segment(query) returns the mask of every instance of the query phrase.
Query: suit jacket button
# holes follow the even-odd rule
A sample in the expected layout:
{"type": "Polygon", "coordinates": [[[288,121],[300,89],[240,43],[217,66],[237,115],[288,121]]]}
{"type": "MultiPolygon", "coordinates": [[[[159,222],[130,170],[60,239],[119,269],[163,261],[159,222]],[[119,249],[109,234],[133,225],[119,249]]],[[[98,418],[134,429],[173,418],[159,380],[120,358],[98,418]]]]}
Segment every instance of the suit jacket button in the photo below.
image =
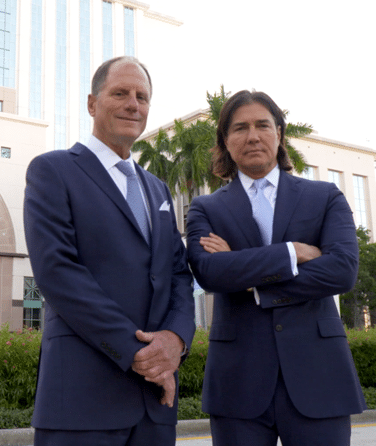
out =
{"type": "Polygon", "coordinates": [[[153,273],[151,276],[152,281],[153,279],[154,281],[156,277],[153,273]]]}
{"type": "Polygon", "coordinates": [[[283,329],[282,325],[276,325],[275,329],[276,329],[277,332],[281,332],[283,329]]]}

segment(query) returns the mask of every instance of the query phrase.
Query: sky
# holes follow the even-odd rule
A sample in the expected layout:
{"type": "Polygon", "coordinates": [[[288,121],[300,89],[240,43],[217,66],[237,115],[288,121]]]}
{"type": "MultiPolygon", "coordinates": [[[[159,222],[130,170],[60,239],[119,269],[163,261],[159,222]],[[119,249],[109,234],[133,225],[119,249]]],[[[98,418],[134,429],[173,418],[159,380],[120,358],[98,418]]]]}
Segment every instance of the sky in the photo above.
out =
{"type": "Polygon", "coordinates": [[[374,0],[232,0],[227,2],[219,0],[145,0],[152,10],[175,18],[185,23],[176,30],[175,38],[164,48],[160,48],[160,64],[151,73],[154,91],[148,125],[146,131],[150,131],[194,111],[207,108],[206,92],[213,94],[219,91],[222,83],[226,92],[233,94],[242,89],[265,91],[282,109],[289,109],[288,122],[311,124],[320,136],[376,149],[376,28],[374,0]]]}

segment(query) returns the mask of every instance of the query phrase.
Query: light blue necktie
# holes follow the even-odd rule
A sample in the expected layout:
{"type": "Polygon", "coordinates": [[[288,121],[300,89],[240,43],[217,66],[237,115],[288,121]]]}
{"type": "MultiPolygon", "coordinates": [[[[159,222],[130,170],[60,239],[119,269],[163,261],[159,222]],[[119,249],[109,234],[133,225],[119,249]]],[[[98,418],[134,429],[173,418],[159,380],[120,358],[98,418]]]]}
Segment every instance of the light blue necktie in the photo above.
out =
{"type": "Polygon", "coordinates": [[[135,172],[131,166],[129,162],[122,160],[115,165],[127,178],[127,196],[126,200],[130,207],[142,233],[144,237],[148,244],[150,244],[150,229],[148,221],[148,217],[137,176],[135,172]]]}
{"type": "Polygon", "coordinates": [[[262,239],[264,245],[270,245],[272,238],[273,216],[274,212],[272,207],[270,203],[264,194],[264,188],[268,185],[268,181],[265,177],[254,181],[251,187],[255,189],[255,194],[252,200],[253,217],[256,221],[259,228],[262,239]]]}

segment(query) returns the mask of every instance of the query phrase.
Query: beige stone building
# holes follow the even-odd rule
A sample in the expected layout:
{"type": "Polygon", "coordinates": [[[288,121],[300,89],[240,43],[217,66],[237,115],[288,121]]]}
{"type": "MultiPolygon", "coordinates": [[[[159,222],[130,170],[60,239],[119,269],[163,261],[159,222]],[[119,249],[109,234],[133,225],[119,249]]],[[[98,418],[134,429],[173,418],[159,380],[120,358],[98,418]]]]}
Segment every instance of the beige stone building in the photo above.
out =
{"type": "Polygon", "coordinates": [[[105,60],[122,55],[136,56],[146,64],[152,73],[160,64],[160,52],[156,49],[167,47],[169,42],[174,39],[176,30],[182,23],[171,17],[152,11],[148,4],[135,0],[9,0],[0,3],[0,143],[1,147],[0,166],[0,324],[9,323],[12,330],[25,326],[43,327],[43,299],[35,283],[27,253],[23,227],[23,202],[26,169],[32,158],[48,150],[66,149],[78,141],[85,143],[91,132],[92,122],[87,110],[87,96],[90,90],[90,82],[96,68],[105,60]]]}

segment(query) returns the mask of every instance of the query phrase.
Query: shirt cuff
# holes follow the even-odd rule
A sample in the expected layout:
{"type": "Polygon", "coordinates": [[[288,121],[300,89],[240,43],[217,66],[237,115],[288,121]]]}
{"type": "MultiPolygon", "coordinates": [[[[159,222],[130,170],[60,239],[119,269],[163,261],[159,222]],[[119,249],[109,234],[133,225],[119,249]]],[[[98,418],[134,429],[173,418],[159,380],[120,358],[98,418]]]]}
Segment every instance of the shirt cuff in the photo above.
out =
{"type": "Polygon", "coordinates": [[[286,244],[289,251],[290,257],[292,274],[293,272],[294,276],[297,276],[299,274],[297,261],[297,257],[295,249],[292,242],[287,242],[286,244]]]}

